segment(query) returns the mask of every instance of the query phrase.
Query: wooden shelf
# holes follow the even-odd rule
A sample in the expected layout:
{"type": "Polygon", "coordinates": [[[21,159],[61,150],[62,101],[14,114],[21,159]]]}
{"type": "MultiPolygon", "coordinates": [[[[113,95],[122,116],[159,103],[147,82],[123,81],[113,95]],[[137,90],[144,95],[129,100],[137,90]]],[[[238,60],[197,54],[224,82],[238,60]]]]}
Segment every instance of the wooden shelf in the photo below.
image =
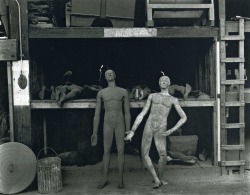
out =
{"type": "MultiPolygon", "coordinates": [[[[63,107],[59,107],[56,102],[55,100],[35,100],[31,101],[31,109],[92,109],[96,107],[96,100],[94,99],[82,99],[78,100],[75,100],[64,103],[63,107]]],[[[201,100],[179,100],[181,107],[213,107],[215,104],[215,100],[211,99],[212,100],[201,100]]],[[[146,101],[145,100],[143,101],[130,101],[130,107],[133,108],[143,108],[143,105],[144,107],[146,101]]]]}
{"type": "Polygon", "coordinates": [[[219,33],[219,29],[216,27],[201,26],[203,27],[172,27],[150,28],[108,28],[74,27],[66,27],[44,28],[39,28],[29,27],[29,38],[33,39],[64,38],[123,38],[210,38],[217,37],[219,33]]]}

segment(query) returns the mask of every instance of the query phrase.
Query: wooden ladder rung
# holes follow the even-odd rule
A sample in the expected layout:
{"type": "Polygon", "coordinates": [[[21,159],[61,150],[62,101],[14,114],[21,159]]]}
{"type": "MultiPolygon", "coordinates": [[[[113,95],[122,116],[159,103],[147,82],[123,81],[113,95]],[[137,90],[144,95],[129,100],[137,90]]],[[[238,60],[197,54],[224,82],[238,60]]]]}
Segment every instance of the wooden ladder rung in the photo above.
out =
{"type": "Polygon", "coordinates": [[[221,103],[221,106],[230,107],[238,107],[243,106],[241,107],[245,106],[245,102],[233,101],[227,101],[229,102],[221,103]]]}
{"type": "Polygon", "coordinates": [[[244,35],[225,35],[227,36],[222,36],[221,39],[223,41],[231,41],[229,40],[233,41],[236,40],[240,41],[241,40],[245,40],[245,39],[244,35]]]}
{"type": "Polygon", "coordinates": [[[228,85],[235,85],[240,84],[244,85],[245,84],[245,80],[223,80],[222,79],[221,84],[228,85]]]}
{"type": "Polygon", "coordinates": [[[221,124],[221,127],[226,129],[239,128],[245,128],[245,123],[225,123],[227,124],[223,123],[225,124],[221,124]]]}
{"type": "Polygon", "coordinates": [[[221,58],[221,62],[224,63],[244,63],[245,62],[245,58],[221,58]]]}
{"type": "Polygon", "coordinates": [[[245,150],[245,145],[221,145],[221,150],[245,150]]]}
{"type": "Polygon", "coordinates": [[[245,160],[240,160],[238,161],[221,161],[221,166],[225,166],[223,167],[228,166],[240,166],[245,165],[245,160]]]}

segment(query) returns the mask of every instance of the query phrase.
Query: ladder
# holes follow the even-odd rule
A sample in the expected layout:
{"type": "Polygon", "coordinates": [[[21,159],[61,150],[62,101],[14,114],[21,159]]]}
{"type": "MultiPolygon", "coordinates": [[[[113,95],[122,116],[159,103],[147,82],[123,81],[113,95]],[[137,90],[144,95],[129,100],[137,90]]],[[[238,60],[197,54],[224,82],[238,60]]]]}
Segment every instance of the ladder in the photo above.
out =
{"type": "Polygon", "coordinates": [[[220,108],[221,112],[221,144],[220,148],[221,152],[221,170],[222,175],[230,175],[238,171],[240,175],[244,174],[245,168],[245,164],[244,157],[243,153],[245,149],[245,145],[244,141],[245,137],[245,122],[244,118],[245,108],[244,95],[245,73],[244,64],[245,60],[244,53],[244,19],[239,19],[238,24],[238,33],[236,34],[227,31],[226,29],[225,19],[220,20],[220,73],[221,77],[220,81],[221,89],[221,104],[220,108]],[[227,52],[230,48],[231,44],[238,47],[238,56],[228,56],[227,52]],[[237,68],[232,71],[232,67],[236,67],[237,68]],[[233,141],[232,138],[232,134],[237,136],[233,136],[233,141]]]}

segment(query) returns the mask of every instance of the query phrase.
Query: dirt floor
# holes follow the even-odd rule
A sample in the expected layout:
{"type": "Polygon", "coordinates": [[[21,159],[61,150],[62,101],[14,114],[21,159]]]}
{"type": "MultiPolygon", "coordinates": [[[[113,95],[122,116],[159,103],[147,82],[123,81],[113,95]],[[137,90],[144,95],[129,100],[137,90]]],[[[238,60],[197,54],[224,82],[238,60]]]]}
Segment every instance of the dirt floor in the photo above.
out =
{"type": "MultiPolygon", "coordinates": [[[[133,194],[137,195],[144,194],[176,194],[195,195],[206,194],[217,195],[242,194],[240,195],[250,194],[250,171],[246,170],[245,174],[241,176],[238,174],[234,174],[230,176],[221,176],[219,167],[211,165],[211,161],[204,162],[196,165],[167,165],[164,175],[164,179],[170,183],[157,189],[152,188],[153,185],[151,176],[142,163],[138,156],[125,155],[125,163],[124,180],[125,188],[121,190],[117,188],[118,184],[117,178],[118,176],[116,154],[112,154],[109,177],[110,184],[103,189],[96,189],[101,180],[102,172],[102,164],[101,162],[95,165],[89,165],[82,167],[62,167],[63,183],[63,189],[57,193],[58,195],[99,194],[107,194],[111,195],[122,194],[133,194]]],[[[34,195],[39,194],[37,188],[37,180],[35,184],[20,194],[27,195],[34,195]]]]}

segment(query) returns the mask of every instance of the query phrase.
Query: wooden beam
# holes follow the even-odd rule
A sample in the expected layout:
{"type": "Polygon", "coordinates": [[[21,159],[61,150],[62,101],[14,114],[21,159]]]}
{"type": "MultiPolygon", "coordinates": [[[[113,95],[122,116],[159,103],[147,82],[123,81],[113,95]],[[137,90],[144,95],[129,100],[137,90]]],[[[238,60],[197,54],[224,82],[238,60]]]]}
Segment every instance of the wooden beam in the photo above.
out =
{"type": "Polygon", "coordinates": [[[226,7],[225,0],[218,0],[219,6],[219,19],[221,20],[225,20],[226,18],[225,5],[226,7]]]}
{"type": "Polygon", "coordinates": [[[30,28],[29,31],[29,38],[72,38],[103,38],[104,36],[104,29],[102,28],[75,28],[69,27],[71,28],[67,28],[63,27],[65,28],[49,28],[45,29],[35,28],[30,28]]]}
{"type": "Polygon", "coordinates": [[[42,29],[38,28],[29,28],[29,38],[34,39],[47,38],[45,39],[52,38],[66,38],[64,39],[72,38],[127,38],[135,38],[139,37],[144,38],[144,37],[153,38],[212,38],[217,37],[219,33],[219,29],[215,27],[181,27],[149,28],[126,28],[125,30],[116,28],[85,28],[81,27],[77,28],[68,28],[46,28],[42,29]],[[123,30],[123,32],[120,31],[123,30]]]}
{"type": "Polygon", "coordinates": [[[215,27],[195,27],[197,28],[191,27],[173,27],[171,28],[158,28],[157,31],[157,37],[160,38],[211,38],[218,37],[219,31],[219,29],[215,27]]]}
{"type": "Polygon", "coordinates": [[[0,38],[0,61],[12,61],[17,60],[17,41],[14,39],[9,39],[1,40],[0,38]]]}
{"type": "MultiPolygon", "coordinates": [[[[34,109],[90,109],[88,108],[93,109],[96,107],[96,100],[94,99],[84,99],[80,100],[75,100],[66,102],[63,106],[64,107],[59,107],[56,102],[55,100],[35,100],[31,101],[31,108],[34,109]]],[[[202,101],[190,100],[191,101],[187,100],[187,101],[180,100],[180,105],[183,107],[212,107],[215,105],[215,101],[213,100],[202,101]]],[[[133,108],[143,108],[145,104],[145,101],[130,101],[130,107],[133,108]]]]}

